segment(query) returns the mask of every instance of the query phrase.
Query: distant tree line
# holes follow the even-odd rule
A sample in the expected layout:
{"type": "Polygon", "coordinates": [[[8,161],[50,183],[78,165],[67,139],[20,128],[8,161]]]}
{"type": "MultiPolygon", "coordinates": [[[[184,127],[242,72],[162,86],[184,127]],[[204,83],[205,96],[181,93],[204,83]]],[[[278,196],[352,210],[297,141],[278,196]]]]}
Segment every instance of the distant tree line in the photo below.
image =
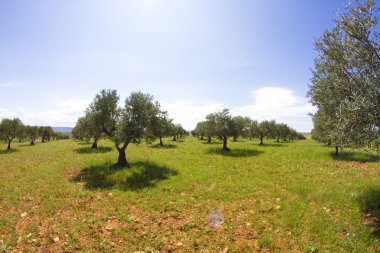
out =
{"type": "Polygon", "coordinates": [[[7,146],[7,151],[11,151],[11,142],[15,139],[19,139],[19,143],[24,139],[30,139],[30,145],[35,145],[36,139],[41,138],[41,142],[48,142],[52,140],[67,139],[69,138],[69,136],[61,133],[55,133],[52,128],[53,127],[47,126],[36,126],[24,125],[20,119],[16,118],[12,119],[2,119],[0,123],[0,138],[6,141],[8,145],[7,146]]]}
{"type": "Polygon", "coordinates": [[[338,15],[335,21],[335,27],[325,32],[317,41],[315,45],[318,56],[315,60],[315,65],[312,71],[313,76],[308,94],[312,103],[319,109],[313,116],[314,128],[312,132],[312,138],[325,143],[335,148],[335,155],[338,155],[340,149],[347,147],[357,148],[365,146],[379,150],[380,143],[380,35],[377,24],[379,11],[373,0],[361,1],[357,0],[349,2],[345,11],[338,15]]]}
{"type": "Polygon", "coordinates": [[[196,128],[192,131],[192,135],[197,136],[203,141],[206,137],[209,144],[214,136],[223,141],[223,151],[231,151],[227,146],[228,139],[232,137],[235,142],[239,137],[248,138],[260,138],[260,145],[264,145],[263,140],[266,138],[276,139],[277,142],[284,140],[305,139],[304,135],[297,133],[297,131],[291,128],[286,124],[282,123],[278,123],[274,120],[269,121],[267,120],[259,122],[248,117],[238,116],[231,116],[228,109],[224,109],[223,111],[214,113],[207,115],[205,120],[197,123],[196,128]]]}
{"type": "Polygon", "coordinates": [[[188,134],[180,124],[174,124],[172,119],[170,119],[167,112],[163,110],[158,102],[153,100],[153,96],[139,92],[133,92],[130,96],[125,99],[124,106],[120,107],[118,105],[120,99],[116,90],[104,90],[96,95],[93,101],[86,110],[84,116],[79,118],[73,130],[73,137],[79,139],[88,141],[93,140],[92,148],[97,148],[97,143],[99,139],[104,138],[110,139],[114,144],[119,153],[118,160],[114,167],[117,168],[130,166],[126,158],[126,149],[130,143],[139,143],[144,139],[149,143],[153,142],[155,139],[159,139],[161,147],[163,144],[163,137],[172,136],[174,141],[188,134]]]}

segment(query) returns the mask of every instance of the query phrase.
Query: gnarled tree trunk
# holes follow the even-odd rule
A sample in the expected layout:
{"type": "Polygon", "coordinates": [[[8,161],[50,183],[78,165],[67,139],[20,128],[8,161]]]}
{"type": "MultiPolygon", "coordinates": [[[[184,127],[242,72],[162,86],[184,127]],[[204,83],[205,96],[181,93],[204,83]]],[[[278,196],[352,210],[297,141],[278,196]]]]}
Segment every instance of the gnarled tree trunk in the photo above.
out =
{"type": "Polygon", "coordinates": [[[263,140],[264,136],[260,136],[260,144],[258,145],[263,145],[263,140]]]}
{"type": "Polygon", "coordinates": [[[95,138],[91,148],[96,149],[98,148],[97,141],[99,140],[95,138]]]}
{"type": "Polygon", "coordinates": [[[158,145],[163,146],[163,144],[162,137],[159,137],[160,141],[160,144],[158,145]]]}
{"type": "Polygon", "coordinates": [[[211,136],[209,136],[208,139],[208,143],[211,143],[211,136]]]}
{"type": "Polygon", "coordinates": [[[35,145],[34,140],[32,137],[30,145],[33,146],[31,145],[35,145]]]}
{"type": "Polygon", "coordinates": [[[120,148],[118,144],[115,145],[117,150],[118,150],[119,154],[118,158],[118,162],[113,166],[116,168],[123,168],[125,167],[130,168],[130,164],[127,162],[126,157],[126,149],[129,143],[130,142],[127,142],[121,147],[120,148]]]}
{"type": "Polygon", "coordinates": [[[337,157],[339,154],[339,147],[337,146],[335,146],[335,156],[337,157]]]}
{"type": "Polygon", "coordinates": [[[225,151],[230,151],[230,150],[227,146],[227,138],[223,138],[223,146],[222,150],[225,151]]]}
{"type": "Polygon", "coordinates": [[[12,150],[11,149],[11,143],[12,139],[10,140],[8,140],[7,152],[8,151],[12,150]]]}

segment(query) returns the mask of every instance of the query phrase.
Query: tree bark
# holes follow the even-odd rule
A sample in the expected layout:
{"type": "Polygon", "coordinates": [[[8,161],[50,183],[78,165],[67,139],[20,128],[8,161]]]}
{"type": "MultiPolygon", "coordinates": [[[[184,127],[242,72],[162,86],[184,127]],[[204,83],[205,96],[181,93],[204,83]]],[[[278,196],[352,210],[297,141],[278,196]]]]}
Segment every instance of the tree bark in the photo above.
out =
{"type": "Polygon", "coordinates": [[[174,136],[172,141],[176,141],[176,135],[174,136]]]}
{"type": "Polygon", "coordinates": [[[11,141],[13,140],[8,140],[7,152],[8,151],[12,150],[11,149],[11,141]]]}
{"type": "Polygon", "coordinates": [[[258,145],[263,145],[263,138],[265,137],[261,136],[260,137],[260,144],[258,145]]]}
{"type": "Polygon", "coordinates": [[[208,143],[211,143],[211,136],[209,136],[208,139],[208,143]]]}
{"type": "Polygon", "coordinates": [[[223,146],[222,150],[225,151],[230,151],[230,150],[227,146],[227,138],[223,138],[223,146]]]}
{"type": "Polygon", "coordinates": [[[204,135],[201,135],[201,139],[199,140],[204,140],[204,135]]]}
{"type": "Polygon", "coordinates": [[[276,142],[279,142],[280,137],[278,137],[276,142]]]}
{"type": "Polygon", "coordinates": [[[95,138],[91,148],[93,149],[97,149],[98,148],[97,141],[99,140],[96,139],[95,138]]]}
{"type": "Polygon", "coordinates": [[[159,137],[160,141],[160,144],[158,145],[163,146],[163,142],[161,137],[159,137]]]}
{"type": "Polygon", "coordinates": [[[119,153],[118,160],[117,164],[114,165],[115,168],[123,168],[125,167],[130,168],[130,166],[126,159],[126,149],[129,143],[129,141],[127,142],[125,142],[123,146],[121,148],[116,144],[115,146],[119,153]]]}
{"type": "Polygon", "coordinates": [[[337,157],[339,154],[339,147],[337,146],[335,146],[335,156],[337,157]]]}
{"type": "Polygon", "coordinates": [[[35,139],[31,139],[31,143],[29,144],[32,145],[30,146],[35,145],[34,140],[35,139]]]}
{"type": "Polygon", "coordinates": [[[238,141],[237,140],[237,136],[234,136],[233,139],[234,142],[238,141]]]}

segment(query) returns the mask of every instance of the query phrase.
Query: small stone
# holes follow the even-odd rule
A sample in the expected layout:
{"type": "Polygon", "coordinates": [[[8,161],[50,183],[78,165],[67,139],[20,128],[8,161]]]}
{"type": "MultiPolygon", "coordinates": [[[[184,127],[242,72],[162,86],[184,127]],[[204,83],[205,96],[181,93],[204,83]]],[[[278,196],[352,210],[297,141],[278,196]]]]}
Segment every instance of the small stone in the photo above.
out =
{"type": "Polygon", "coordinates": [[[109,195],[107,196],[113,196],[113,193],[111,192],[107,194],[109,195]]]}
{"type": "Polygon", "coordinates": [[[229,249],[228,247],[227,247],[223,249],[222,253],[228,253],[229,249]]]}
{"type": "Polygon", "coordinates": [[[183,246],[183,244],[184,243],[180,242],[175,245],[179,247],[183,246]]]}
{"type": "Polygon", "coordinates": [[[22,214],[21,212],[21,218],[24,218],[29,215],[28,214],[27,212],[23,212],[22,214]]]}
{"type": "Polygon", "coordinates": [[[279,205],[275,207],[276,210],[280,210],[281,209],[281,205],[280,207],[279,205]]]}
{"type": "Polygon", "coordinates": [[[109,231],[110,231],[116,228],[116,225],[111,223],[110,223],[106,225],[105,229],[109,231]]]}
{"type": "Polygon", "coordinates": [[[251,226],[251,223],[246,223],[247,226],[251,226]]]}
{"type": "Polygon", "coordinates": [[[20,244],[22,241],[22,237],[19,237],[17,241],[17,244],[20,244]]]}
{"type": "Polygon", "coordinates": [[[30,233],[25,237],[29,238],[33,235],[30,233]]]}
{"type": "Polygon", "coordinates": [[[37,242],[37,239],[32,239],[32,242],[35,243],[37,242]]]}
{"type": "Polygon", "coordinates": [[[59,237],[54,237],[53,240],[55,243],[59,242],[60,238],[59,240],[59,237]]]}

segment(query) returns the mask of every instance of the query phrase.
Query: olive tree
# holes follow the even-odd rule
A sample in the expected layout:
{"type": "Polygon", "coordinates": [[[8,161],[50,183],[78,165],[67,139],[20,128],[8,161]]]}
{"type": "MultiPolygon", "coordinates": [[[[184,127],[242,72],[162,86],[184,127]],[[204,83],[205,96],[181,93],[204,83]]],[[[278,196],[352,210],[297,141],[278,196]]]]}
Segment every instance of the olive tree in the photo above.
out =
{"type": "Polygon", "coordinates": [[[177,141],[177,138],[180,137],[184,136],[186,132],[184,128],[183,128],[181,124],[175,123],[177,124],[172,123],[170,127],[171,128],[171,132],[173,136],[173,140],[171,141],[177,141]]]}
{"type": "Polygon", "coordinates": [[[160,111],[154,121],[151,127],[151,129],[153,136],[159,138],[160,144],[159,142],[160,147],[164,145],[162,139],[163,137],[168,136],[171,134],[171,130],[172,119],[169,119],[168,116],[168,112],[166,111],[160,111]]]}
{"type": "Polygon", "coordinates": [[[263,139],[268,136],[272,129],[272,123],[270,121],[266,120],[264,120],[258,125],[257,130],[258,135],[260,140],[260,145],[263,145],[263,139]]]}
{"type": "Polygon", "coordinates": [[[234,129],[233,140],[233,141],[237,141],[237,140],[239,136],[246,137],[249,135],[249,132],[251,121],[250,117],[236,116],[232,118],[233,122],[234,129]]]}
{"type": "Polygon", "coordinates": [[[39,134],[39,130],[38,126],[26,126],[26,133],[28,137],[30,140],[30,145],[35,145],[35,140],[38,138],[39,134]]]}
{"type": "Polygon", "coordinates": [[[90,141],[91,137],[90,130],[89,132],[90,126],[88,120],[87,121],[86,117],[79,117],[77,121],[75,126],[72,131],[73,136],[74,138],[87,141],[87,143],[90,141]]]}
{"type": "Polygon", "coordinates": [[[339,148],[350,147],[359,147],[371,144],[376,137],[380,124],[380,86],[378,79],[380,68],[380,34],[376,31],[378,15],[378,11],[373,0],[361,1],[357,0],[349,3],[346,10],[336,18],[334,28],[325,32],[316,43],[316,48],[318,55],[312,72],[313,76],[311,82],[309,93],[310,101],[318,108],[318,112],[313,116],[314,127],[313,136],[335,147],[335,152],[337,156],[339,148]]]}
{"type": "Polygon", "coordinates": [[[11,149],[11,143],[13,139],[17,137],[21,130],[23,126],[23,124],[20,119],[16,118],[12,119],[3,119],[0,124],[0,135],[8,142],[7,151],[10,151],[11,149]]]}
{"type": "Polygon", "coordinates": [[[49,141],[50,141],[53,135],[54,135],[54,131],[53,131],[52,127],[48,126],[40,126],[39,129],[39,133],[42,140],[42,142],[49,141]]]}
{"type": "Polygon", "coordinates": [[[223,146],[222,150],[226,151],[230,151],[230,150],[227,146],[228,139],[234,135],[235,130],[234,123],[228,109],[224,109],[223,111],[210,114],[206,116],[206,119],[213,128],[216,136],[223,141],[223,146]]]}
{"type": "Polygon", "coordinates": [[[153,100],[153,96],[139,92],[134,92],[125,100],[125,104],[121,111],[120,116],[116,126],[116,130],[114,132],[113,139],[115,143],[115,146],[119,153],[118,161],[115,167],[130,167],[130,166],[126,158],[126,149],[131,142],[138,143],[144,138],[147,139],[152,138],[152,135],[148,134],[146,130],[152,127],[157,120],[157,118],[161,112],[159,103],[154,101],[153,100]]]}
{"type": "Polygon", "coordinates": [[[153,131],[154,127],[158,124],[160,115],[162,117],[164,113],[160,110],[160,106],[158,102],[153,101],[153,96],[139,92],[134,92],[128,97],[126,99],[123,107],[118,107],[119,97],[117,94],[116,90],[103,90],[98,94],[97,94],[87,110],[92,115],[93,119],[92,123],[97,125],[114,144],[119,154],[117,163],[115,164],[114,168],[131,167],[127,161],[126,150],[130,143],[139,143],[142,139],[151,140],[155,138],[153,131]]]}
{"type": "Polygon", "coordinates": [[[204,136],[206,135],[206,123],[207,125],[206,121],[201,121],[203,122],[198,122],[195,129],[194,130],[196,134],[200,140],[204,140],[204,136]]]}

